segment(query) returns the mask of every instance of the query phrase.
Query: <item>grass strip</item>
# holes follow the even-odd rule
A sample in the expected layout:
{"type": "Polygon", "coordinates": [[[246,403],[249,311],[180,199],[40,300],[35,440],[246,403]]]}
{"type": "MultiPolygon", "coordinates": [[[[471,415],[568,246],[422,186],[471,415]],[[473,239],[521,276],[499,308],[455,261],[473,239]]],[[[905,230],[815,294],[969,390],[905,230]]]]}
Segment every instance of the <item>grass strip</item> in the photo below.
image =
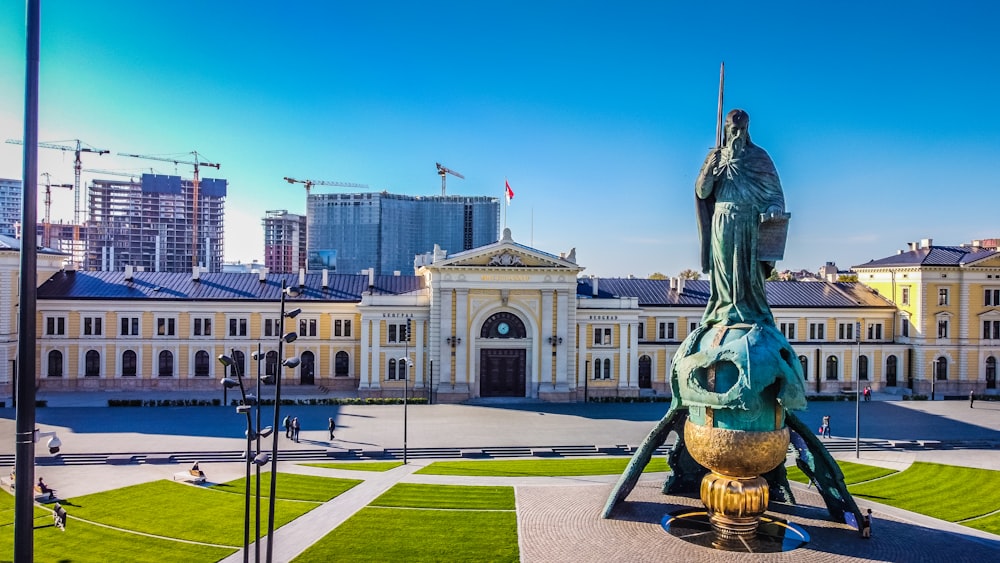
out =
{"type": "MultiPolygon", "coordinates": [[[[418,474],[470,476],[524,477],[605,475],[622,473],[631,458],[613,457],[596,458],[549,459],[533,460],[525,460],[443,461],[435,462],[417,471],[418,474]]],[[[650,461],[644,472],[661,472],[669,470],[664,457],[658,456],[650,461]]]]}
{"type": "MultiPolygon", "coordinates": [[[[867,481],[887,476],[898,472],[896,470],[845,461],[837,461],[844,476],[846,485],[850,485],[867,481]]],[[[794,466],[789,466],[787,469],[788,479],[802,483],[808,483],[808,479],[801,470],[794,466]]]]}
{"type": "Polygon", "coordinates": [[[875,482],[856,485],[848,488],[853,495],[952,522],[988,514],[1000,508],[1000,488],[986,485],[1000,481],[1000,472],[982,469],[954,466],[922,462],[915,462],[908,469],[875,482]]]}
{"type": "Polygon", "coordinates": [[[310,547],[293,560],[298,563],[357,562],[390,562],[405,561],[409,563],[470,561],[486,561],[500,563],[519,561],[516,514],[512,512],[452,511],[366,507],[310,547]]]}
{"type": "MultiPolygon", "coordinates": [[[[242,546],[244,507],[244,495],[228,494],[209,488],[192,486],[164,480],[150,482],[74,498],[69,502],[63,504],[71,516],[125,529],[186,540],[231,546],[242,546]]],[[[318,504],[277,499],[275,506],[275,527],[280,527],[320,505],[318,504]]],[[[269,500],[262,496],[262,521],[267,513],[269,500]]],[[[251,522],[255,515],[251,505],[251,522]]]]}
{"type": "Polygon", "coordinates": [[[989,516],[961,523],[964,525],[976,529],[1000,535],[1000,514],[994,514],[989,516]]]}
{"type": "Polygon", "coordinates": [[[384,472],[403,465],[400,461],[392,461],[390,462],[344,462],[322,463],[305,463],[300,465],[311,467],[359,471],[384,472]]]}
{"type": "MultiPolygon", "coordinates": [[[[338,496],[362,482],[361,480],[314,476],[280,472],[276,487],[276,498],[280,499],[319,502],[326,502],[338,496]]],[[[210,485],[209,489],[243,495],[245,490],[245,477],[229,482],[210,485]]],[[[261,473],[261,491],[262,499],[269,494],[270,484],[270,472],[261,473]]],[[[251,494],[256,494],[256,478],[253,474],[250,480],[251,494]]]]}
{"type": "Polygon", "coordinates": [[[479,510],[515,510],[514,491],[512,487],[442,485],[432,485],[405,483],[399,483],[373,501],[369,506],[479,510]]]}
{"type": "MultiPolygon", "coordinates": [[[[95,525],[75,519],[78,515],[74,501],[63,504],[69,513],[66,533],[54,527],[51,513],[37,506],[34,509],[34,542],[33,549],[35,561],[71,561],[75,563],[99,563],[126,559],[123,555],[127,553],[127,561],[138,563],[181,563],[214,562],[233,554],[237,549],[185,543],[139,535],[95,525]]],[[[14,548],[13,512],[13,495],[0,494],[0,553],[11,554],[14,548]]]]}

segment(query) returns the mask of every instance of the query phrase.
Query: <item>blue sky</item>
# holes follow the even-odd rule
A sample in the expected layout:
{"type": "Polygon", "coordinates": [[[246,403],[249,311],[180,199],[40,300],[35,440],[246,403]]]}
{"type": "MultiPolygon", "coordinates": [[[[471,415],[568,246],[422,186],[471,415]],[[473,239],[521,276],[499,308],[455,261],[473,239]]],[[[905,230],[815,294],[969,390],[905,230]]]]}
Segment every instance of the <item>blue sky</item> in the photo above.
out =
{"type": "MultiPolygon", "coordinates": [[[[692,186],[704,155],[714,142],[718,68],[726,61],[726,110],[739,106],[751,114],[750,134],[776,161],[792,220],[783,269],[816,269],[828,260],[845,267],[893,254],[907,242],[930,237],[939,245],[1000,236],[993,198],[1000,184],[991,167],[1000,155],[1000,129],[988,115],[999,90],[997,7],[989,2],[675,2],[512,1],[508,2],[276,2],[45,0],[42,7],[40,141],[80,139],[113,155],[85,155],[84,167],[175,172],[173,165],[114,156],[118,152],[165,155],[196,151],[223,166],[204,175],[228,178],[226,259],[263,259],[261,219],[266,209],[305,212],[304,189],[284,183],[282,176],[364,183],[375,189],[417,195],[440,194],[435,161],[462,173],[466,179],[448,178],[449,194],[502,196],[505,176],[516,193],[506,218],[515,240],[555,254],[575,248],[587,275],[611,276],[670,274],[699,266],[692,186]]],[[[20,138],[23,132],[24,2],[10,1],[0,13],[0,138],[20,138]]],[[[71,154],[41,149],[39,167],[59,183],[72,181],[71,154]]],[[[21,147],[1,143],[0,177],[21,178],[21,147]]],[[[53,195],[53,219],[72,219],[72,195],[60,190],[53,195]]]]}

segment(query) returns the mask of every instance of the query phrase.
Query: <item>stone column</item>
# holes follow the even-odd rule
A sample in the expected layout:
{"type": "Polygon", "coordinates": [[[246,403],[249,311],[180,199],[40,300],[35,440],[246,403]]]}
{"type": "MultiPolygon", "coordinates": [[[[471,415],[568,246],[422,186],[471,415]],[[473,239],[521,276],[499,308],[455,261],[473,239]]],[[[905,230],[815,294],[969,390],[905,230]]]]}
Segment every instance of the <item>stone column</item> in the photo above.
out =
{"type": "MultiPolygon", "coordinates": [[[[441,299],[440,308],[441,312],[440,323],[440,332],[439,337],[443,340],[452,337],[456,335],[452,320],[452,311],[453,307],[452,300],[453,292],[449,289],[443,289],[441,292],[441,299]]],[[[440,363],[437,367],[439,375],[438,378],[440,391],[451,392],[454,388],[452,368],[452,352],[456,349],[446,342],[443,347],[444,353],[441,354],[440,363]]],[[[443,345],[439,342],[439,346],[443,345]]]]}
{"type": "Polygon", "coordinates": [[[554,390],[552,375],[552,353],[558,348],[548,341],[552,336],[557,336],[556,327],[552,326],[553,298],[553,290],[545,289],[541,291],[541,304],[539,318],[540,337],[542,353],[538,371],[539,377],[539,391],[544,392],[554,390]]]}
{"type": "Polygon", "coordinates": [[[381,369],[382,365],[381,358],[381,319],[369,320],[370,340],[370,380],[369,384],[372,389],[381,389],[381,369]]]}
{"type": "Polygon", "coordinates": [[[414,351],[415,355],[414,367],[409,377],[413,383],[413,387],[422,389],[425,385],[425,375],[426,371],[425,360],[424,335],[424,321],[415,318],[411,321],[413,332],[411,339],[411,347],[414,351]]]}
{"type": "Polygon", "coordinates": [[[570,375],[567,370],[568,350],[571,340],[569,333],[568,320],[568,300],[567,291],[556,293],[556,325],[552,333],[562,338],[562,343],[557,346],[556,351],[556,390],[562,392],[568,391],[571,386],[570,375]]]}
{"type": "Polygon", "coordinates": [[[455,367],[457,392],[469,392],[468,350],[471,345],[467,321],[468,315],[468,289],[456,289],[455,324],[456,335],[463,340],[456,348],[456,362],[455,367]]]}

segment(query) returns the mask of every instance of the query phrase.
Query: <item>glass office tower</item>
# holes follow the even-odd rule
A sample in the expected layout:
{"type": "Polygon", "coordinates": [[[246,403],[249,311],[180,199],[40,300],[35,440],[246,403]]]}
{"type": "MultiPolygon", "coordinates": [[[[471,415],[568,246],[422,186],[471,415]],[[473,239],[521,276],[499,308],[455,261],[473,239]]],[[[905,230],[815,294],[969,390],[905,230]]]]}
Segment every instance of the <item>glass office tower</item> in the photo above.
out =
{"type": "Polygon", "coordinates": [[[483,196],[414,196],[370,192],[342,194],[310,194],[307,204],[308,270],[326,269],[340,273],[358,273],[367,268],[374,268],[377,275],[398,271],[405,275],[413,274],[414,256],[432,252],[435,244],[448,251],[454,253],[492,243],[499,239],[499,198],[483,196]]]}

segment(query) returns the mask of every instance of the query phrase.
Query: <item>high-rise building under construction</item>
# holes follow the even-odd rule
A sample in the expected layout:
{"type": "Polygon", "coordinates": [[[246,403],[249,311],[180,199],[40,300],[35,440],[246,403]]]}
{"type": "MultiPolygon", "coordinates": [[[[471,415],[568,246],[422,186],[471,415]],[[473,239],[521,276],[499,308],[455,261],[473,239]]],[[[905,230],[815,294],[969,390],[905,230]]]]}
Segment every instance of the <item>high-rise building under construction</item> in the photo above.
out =
{"type": "Polygon", "coordinates": [[[89,217],[86,232],[86,270],[121,271],[128,265],[156,272],[190,272],[195,262],[208,272],[220,272],[223,260],[223,234],[224,204],[227,191],[227,180],[202,178],[198,186],[197,206],[194,198],[195,188],[192,181],[175,176],[143,174],[139,182],[97,179],[92,182],[88,197],[89,217]],[[196,231],[197,241],[192,240],[196,231]]]}
{"type": "Polygon", "coordinates": [[[376,275],[390,274],[396,271],[406,274],[413,273],[415,256],[433,252],[435,244],[453,253],[478,247],[497,241],[499,237],[499,198],[482,196],[416,196],[368,192],[340,194],[310,194],[307,201],[308,270],[326,269],[342,273],[356,273],[372,267],[376,275]]]}
{"type": "Polygon", "coordinates": [[[264,234],[264,266],[272,273],[294,273],[306,267],[307,244],[306,231],[307,225],[305,216],[290,213],[286,210],[271,210],[266,212],[263,222],[264,234]]]}

